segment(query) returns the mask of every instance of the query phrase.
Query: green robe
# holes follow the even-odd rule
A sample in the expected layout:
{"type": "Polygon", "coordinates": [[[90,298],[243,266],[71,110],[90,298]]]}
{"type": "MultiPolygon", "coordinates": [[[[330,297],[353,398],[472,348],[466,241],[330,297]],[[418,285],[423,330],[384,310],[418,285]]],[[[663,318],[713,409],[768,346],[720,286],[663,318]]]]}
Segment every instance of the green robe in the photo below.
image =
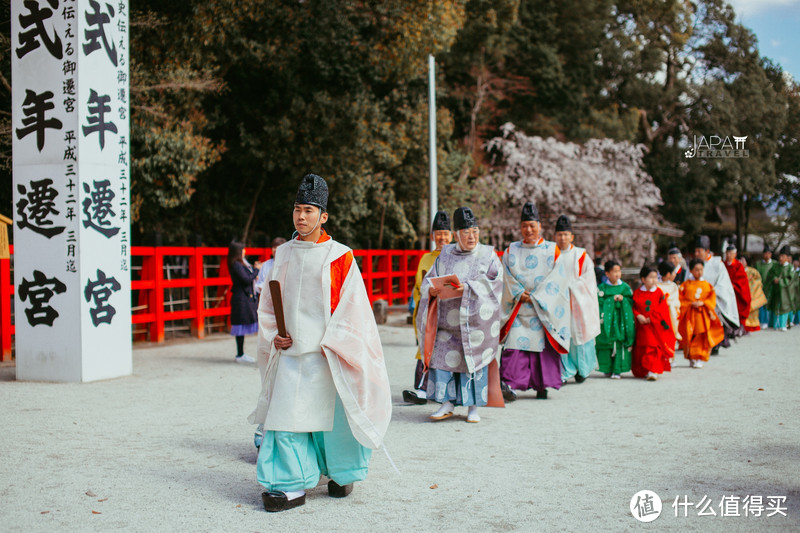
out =
{"type": "Polygon", "coordinates": [[[768,302],[767,306],[770,311],[776,315],[781,315],[792,312],[796,309],[795,294],[797,289],[795,287],[798,281],[797,276],[791,263],[786,263],[785,265],[774,268],[769,272],[774,274],[771,279],[767,282],[771,288],[771,297],[768,297],[768,302]]]}
{"type": "Polygon", "coordinates": [[[631,370],[631,348],[634,342],[635,327],[632,303],[633,291],[625,281],[615,286],[605,282],[598,286],[598,298],[600,313],[601,331],[596,340],[596,349],[598,361],[598,370],[606,374],[611,373],[617,374],[631,370]],[[617,295],[623,295],[623,301],[617,301],[613,299],[617,295]]]}
{"type": "MultiPolygon", "coordinates": [[[[795,269],[795,276],[790,291],[794,307],[794,311],[800,313],[800,270],[795,269]]],[[[796,319],[795,323],[798,323],[796,319]]]]}
{"type": "Polygon", "coordinates": [[[769,263],[765,263],[762,259],[756,262],[755,267],[761,276],[763,290],[768,302],[772,300],[773,286],[772,281],[780,269],[780,265],[777,261],[773,260],[769,263]]]}

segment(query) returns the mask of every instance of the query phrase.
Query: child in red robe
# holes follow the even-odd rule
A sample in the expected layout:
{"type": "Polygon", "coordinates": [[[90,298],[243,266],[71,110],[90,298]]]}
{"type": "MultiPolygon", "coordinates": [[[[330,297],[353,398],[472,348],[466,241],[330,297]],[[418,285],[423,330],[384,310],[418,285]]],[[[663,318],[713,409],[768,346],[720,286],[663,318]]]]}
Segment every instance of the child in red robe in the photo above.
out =
{"type": "Polygon", "coordinates": [[[671,370],[670,359],[674,357],[675,335],[671,325],[671,316],[666,294],[657,286],[658,278],[658,273],[655,267],[651,265],[645,265],[640,272],[642,286],[634,292],[633,301],[633,310],[636,323],[636,333],[632,361],[632,372],[636,377],[645,378],[649,381],[657,380],[657,375],[671,370]]]}

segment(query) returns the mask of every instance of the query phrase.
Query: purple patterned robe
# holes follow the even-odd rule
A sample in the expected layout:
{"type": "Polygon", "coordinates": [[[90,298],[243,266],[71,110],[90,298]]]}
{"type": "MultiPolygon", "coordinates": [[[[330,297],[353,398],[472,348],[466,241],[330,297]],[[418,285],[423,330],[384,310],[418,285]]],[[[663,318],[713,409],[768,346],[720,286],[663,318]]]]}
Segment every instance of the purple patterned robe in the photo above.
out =
{"type": "Polygon", "coordinates": [[[421,285],[421,296],[417,318],[417,328],[420,346],[425,347],[425,326],[428,315],[430,278],[456,274],[465,288],[462,297],[438,301],[438,311],[437,332],[430,364],[431,368],[461,373],[473,373],[489,364],[499,354],[500,309],[503,287],[503,268],[492,246],[479,244],[470,252],[463,251],[455,244],[445,246],[421,285]]]}

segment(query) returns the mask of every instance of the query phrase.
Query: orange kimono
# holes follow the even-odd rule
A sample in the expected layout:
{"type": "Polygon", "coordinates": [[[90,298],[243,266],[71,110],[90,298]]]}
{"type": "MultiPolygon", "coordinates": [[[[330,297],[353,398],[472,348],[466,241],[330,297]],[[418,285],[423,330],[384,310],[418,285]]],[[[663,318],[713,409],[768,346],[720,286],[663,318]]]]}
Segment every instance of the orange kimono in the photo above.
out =
{"type": "Polygon", "coordinates": [[[715,311],[716,305],[716,295],[713,287],[709,282],[702,280],[687,280],[681,285],[679,292],[681,307],[680,320],[678,330],[682,337],[680,344],[686,359],[691,359],[708,361],[711,349],[724,339],[724,330],[721,322],[715,311]],[[692,307],[693,301],[702,301],[703,305],[699,307],[692,307]]]}

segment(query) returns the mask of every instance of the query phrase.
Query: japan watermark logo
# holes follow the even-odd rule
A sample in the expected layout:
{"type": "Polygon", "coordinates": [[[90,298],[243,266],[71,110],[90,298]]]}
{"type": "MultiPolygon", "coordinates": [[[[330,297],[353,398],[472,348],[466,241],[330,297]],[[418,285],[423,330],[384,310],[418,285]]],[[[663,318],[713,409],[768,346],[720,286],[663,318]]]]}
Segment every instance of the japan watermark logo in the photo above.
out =
{"type": "Polygon", "coordinates": [[[693,136],[693,143],[690,149],[685,151],[685,158],[689,159],[694,158],[749,158],[749,150],[745,148],[746,144],[747,136],[724,136],[712,135],[708,136],[702,135],[701,137],[693,136]]]}
{"type": "Polygon", "coordinates": [[[655,492],[648,490],[642,490],[634,494],[630,502],[630,510],[635,519],[641,522],[652,522],[660,516],[662,508],[662,502],[660,498],[655,492]]]}

